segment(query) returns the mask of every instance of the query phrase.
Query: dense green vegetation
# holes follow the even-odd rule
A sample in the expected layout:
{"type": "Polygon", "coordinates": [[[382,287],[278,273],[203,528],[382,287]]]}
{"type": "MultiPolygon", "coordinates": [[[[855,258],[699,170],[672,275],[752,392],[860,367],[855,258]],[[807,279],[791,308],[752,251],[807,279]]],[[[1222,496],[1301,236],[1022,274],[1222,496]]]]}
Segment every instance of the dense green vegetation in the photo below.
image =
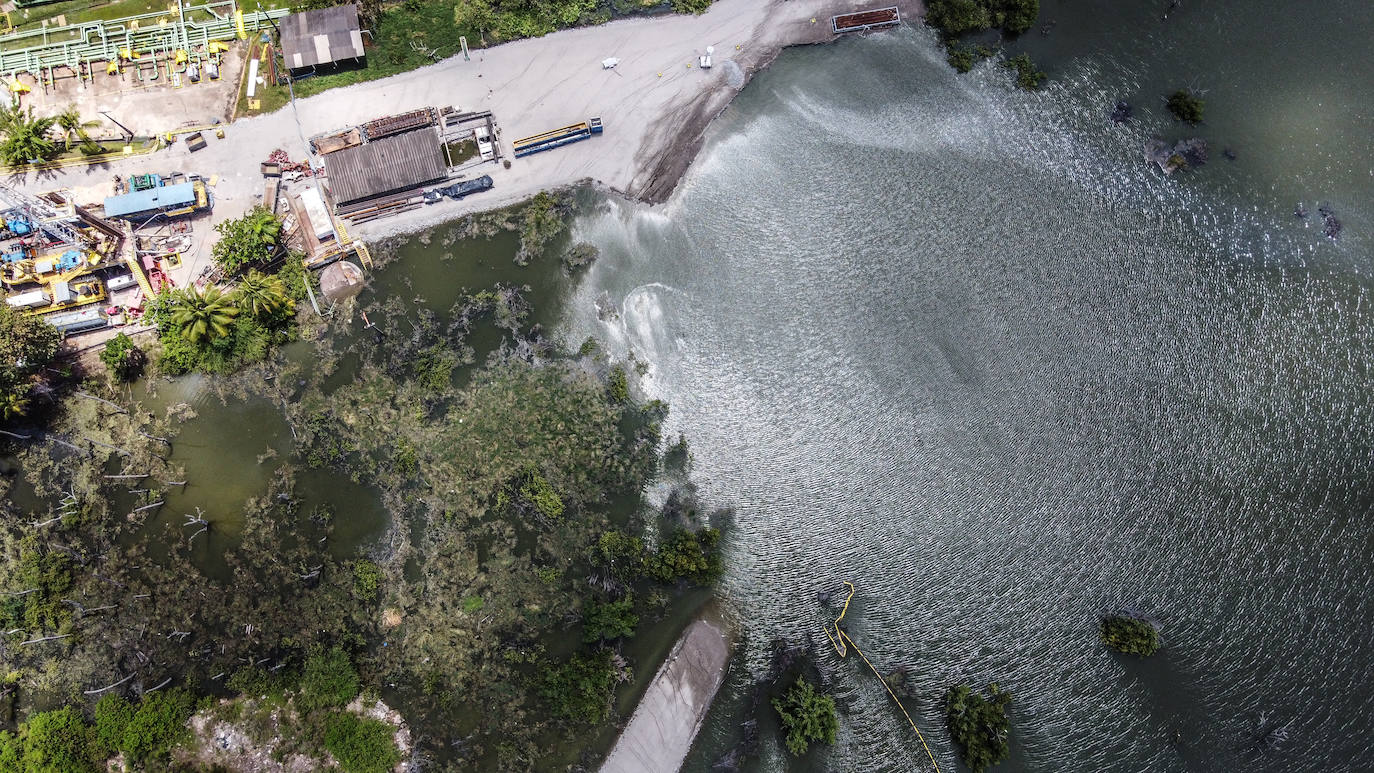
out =
{"type": "Polygon", "coordinates": [[[1205,103],[1202,99],[1189,90],[1181,89],[1169,95],[1166,104],[1167,108],[1176,120],[1191,124],[1200,123],[1203,119],[1205,103]]]}
{"type": "MultiPolygon", "coordinates": [[[[571,356],[541,339],[527,321],[530,308],[519,287],[499,286],[467,293],[445,314],[433,313],[392,292],[367,309],[374,319],[406,320],[370,334],[317,336],[308,366],[269,361],[239,375],[210,381],[221,393],[253,393],[283,408],[293,440],[259,459],[274,466],[267,487],[229,514],[219,505],[191,514],[161,512],[158,505],[188,477],[167,452],[191,409],[181,404],[153,414],[137,403],[112,405],[127,389],[104,378],[83,385],[102,400],[64,400],[52,414],[48,434],[23,444],[0,439],[44,511],[0,517],[0,657],[16,676],[2,688],[32,720],[37,708],[68,704],[86,726],[84,760],[104,760],[117,750],[151,769],[215,769],[212,735],[228,724],[272,755],[334,756],[348,770],[381,770],[398,760],[390,724],[360,717],[376,705],[375,688],[395,685],[425,755],[442,748],[460,769],[529,770],[573,765],[571,751],[607,730],[621,689],[637,670],[620,643],[656,625],[673,597],[716,577],[719,538],[685,484],[659,513],[643,508],[640,493],[660,470],[660,433],[667,406],[635,399],[634,368],[617,367],[596,346],[571,356]],[[391,518],[391,531],[358,554],[338,556],[333,528],[352,513],[302,504],[296,486],[298,463],[350,478],[377,491],[391,518]],[[197,736],[185,732],[191,696],[238,694],[224,703],[203,698],[197,736]],[[176,705],[154,696],[186,695],[176,705]]],[[[231,369],[244,362],[243,326],[290,320],[291,303],[273,303],[273,265],[245,269],[236,288],[163,297],[157,305],[162,366],[231,369]]],[[[545,207],[532,219],[520,208],[471,220],[475,227],[554,229],[545,207]]],[[[0,760],[23,757],[27,735],[0,736],[0,760]]],[[[559,257],[551,247],[533,258],[556,275],[559,257]]],[[[0,498],[17,478],[0,475],[0,498]]]]}
{"type": "Polygon", "coordinates": [[[96,705],[94,723],[88,723],[79,710],[69,706],[34,714],[21,724],[17,735],[0,733],[0,770],[27,773],[91,773],[104,769],[107,760],[120,753],[138,769],[156,769],[165,765],[172,747],[186,735],[184,724],[192,712],[192,699],[185,690],[149,693],[135,706],[119,696],[107,695],[96,705]]]}
{"type": "Polygon", "coordinates": [[[1018,87],[1029,91],[1037,90],[1046,77],[1046,73],[1037,69],[1028,55],[1024,53],[1004,61],[1003,66],[1016,71],[1018,87]]]}
{"type": "Polygon", "coordinates": [[[1157,627],[1149,621],[1135,616],[1124,614],[1104,616],[1099,625],[1099,636],[1106,645],[1119,652],[1144,657],[1152,655],[1157,651],[1160,645],[1160,639],[1157,627]]]}
{"type": "Polygon", "coordinates": [[[228,275],[238,275],[236,286],[230,292],[213,285],[200,289],[190,287],[162,292],[151,304],[149,317],[157,327],[160,346],[158,364],[162,371],[171,375],[190,372],[231,373],[246,364],[263,360],[274,346],[293,339],[295,332],[292,326],[298,302],[306,298],[305,282],[313,282],[298,254],[283,251],[280,220],[260,206],[236,220],[223,221],[215,227],[222,234],[212,249],[215,262],[228,275]]]}
{"type": "Polygon", "coordinates": [[[1010,35],[1018,35],[1027,31],[1034,25],[1039,12],[1039,0],[929,0],[926,4],[927,13],[925,19],[926,24],[939,30],[946,38],[951,39],[967,34],[995,29],[1010,35]]]}
{"type": "Polygon", "coordinates": [[[632,637],[639,622],[639,617],[634,611],[635,602],[633,596],[628,595],[620,600],[601,603],[594,599],[589,601],[584,611],[583,622],[583,641],[589,643],[632,637]]]}
{"type": "Polygon", "coordinates": [[[994,682],[989,685],[987,698],[972,691],[968,685],[958,685],[949,689],[945,697],[948,728],[966,766],[974,773],[979,773],[1005,759],[1009,753],[1008,743],[1009,725],[1005,711],[1011,699],[1011,693],[1000,690],[994,682]]]}
{"type": "Polygon", "coordinates": [[[35,387],[41,382],[43,370],[54,358],[61,343],[61,334],[44,320],[22,314],[6,304],[0,304],[0,422],[26,414],[35,387]]]}
{"type": "Polygon", "coordinates": [[[121,382],[128,382],[140,375],[146,362],[146,357],[143,351],[133,343],[132,339],[121,331],[113,338],[107,341],[99,356],[112,378],[121,382]]]}
{"type": "Polygon", "coordinates": [[[803,676],[781,697],[773,699],[772,704],[779,716],[783,728],[786,733],[785,744],[790,753],[797,756],[804,755],[812,743],[834,744],[838,727],[833,698],[819,691],[803,676]]]}

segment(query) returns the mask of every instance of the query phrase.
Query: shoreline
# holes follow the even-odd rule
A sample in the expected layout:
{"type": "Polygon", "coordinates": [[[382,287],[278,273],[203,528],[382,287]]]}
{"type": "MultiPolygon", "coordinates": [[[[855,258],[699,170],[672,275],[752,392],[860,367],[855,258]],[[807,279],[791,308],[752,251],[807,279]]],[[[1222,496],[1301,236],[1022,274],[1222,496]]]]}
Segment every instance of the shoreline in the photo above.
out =
{"type": "MultiPolygon", "coordinates": [[[[358,238],[375,239],[415,232],[473,213],[494,210],[522,201],[540,192],[583,183],[650,205],[666,202],[698,155],[707,128],[749,82],[787,47],[822,43],[837,39],[829,24],[830,16],[872,6],[871,0],[717,0],[706,13],[622,19],[472,51],[470,62],[457,55],[425,67],[385,78],[332,89],[270,114],[239,119],[225,126],[226,137],[193,154],[181,143],[159,153],[92,166],[40,171],[15,181],[15,186],[32,194],[67,187],[81,203],[104,199],[112,174],[179,171],[217,177],[215,209],[208,219],[197,221],[202,253],[207,252],[209,225],[239,216],[260,200],[264,183],[257,167],[275,148],[285,148],[292,159],[304,158],[306,137],[418,107],[451,105],[462,110],[492,110],[504,142],[600,114],[606,125],[605,134],[574,146],[515,160],[509,170],[493,163],[474,168],[470,174],[491,174],[495,189],[464,201],[447,201],[352,227],[358,238]],[[696,66],[696,57],[709,45],[716,46],[715,67],[705,71],[696,66]],[[609,55],[621,59],[615,70],[602,70],[599,61],[609,55]],[[726,71],[739,68],[738,89],[729,84],[726,71]]],[[[921,0],[897,0],[907,24],[924,15],[921,0]]]]}

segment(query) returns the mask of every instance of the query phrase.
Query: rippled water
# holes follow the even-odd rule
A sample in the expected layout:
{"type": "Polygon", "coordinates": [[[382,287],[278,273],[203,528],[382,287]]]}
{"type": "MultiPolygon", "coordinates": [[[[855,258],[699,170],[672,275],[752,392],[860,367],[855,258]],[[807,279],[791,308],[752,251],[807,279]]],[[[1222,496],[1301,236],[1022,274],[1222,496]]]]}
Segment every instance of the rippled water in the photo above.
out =
{"type": "MultiPolygon", "coordinates": [[[[921,689],[911,704],[944,769],[957,770],[938,702],[954,680],[996,681],[1014,692],[1011,771],[1374,770],[1374,645],[1370,645],[1374,439],[1374,335],[1368,238],[1351,227],[1340,244],[1291,216],[1290,193],[1314,181],[1261,163],[1215,161],[1195,176],[1166,180],[1142,166],[1139,146],[1154,131],[1177,131],[1144,109],[1137,123],[1114,128],[1105,117],[1112,103],[1149,80],[1136,65],[1067,58],[1047,92],[1013,93],[997,68],[955,77],[923,32],[907,30],[786,54],[732,106],[677,197],[653,211],[609,199],[574,231],[604,251],[573,299],[563,333],[574,343],[594,333],[650,363],[649,389],[673,405],[669,431],[687,433],[706,496],[738,508],[723,591],[748,640],[688,767],[701,771],[735,742],[749,685],[766,671],[770,638],[824,640],[818,593],[855,582],[850,632],[876,665],[912,664],[921,689]],[[1111,656],[1095,639],[1098,614],[1124,606],[1144,611],[1162,623],[1165,649],[1147,662],[1111,656]],[[1255,744],[1263,728],[1287,724],[1289,741],[1270,751],[1255,744]],[[594,302],[604,291],[621,313],[600,321],[594,302]]],[[[918,769],[917,741],[862,662],[821,659],[846,710],[836,749],[802,761],[806,770],[918,769]]],[[[1358,171],[1374,154],[1348,148],[1332,156],[1355,171],[1333,183],[1348,223],[1374,222],[1358,171]]],[[[786,767],[779,745],[765,737],[759,770],[786,767]]]]}

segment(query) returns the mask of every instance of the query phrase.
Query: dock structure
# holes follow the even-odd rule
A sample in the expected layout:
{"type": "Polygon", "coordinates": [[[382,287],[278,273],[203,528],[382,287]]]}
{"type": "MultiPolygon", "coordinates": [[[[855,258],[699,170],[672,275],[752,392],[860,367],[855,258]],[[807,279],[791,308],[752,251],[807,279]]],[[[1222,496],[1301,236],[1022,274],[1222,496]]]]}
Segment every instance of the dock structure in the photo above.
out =
{"type": "Polygon", "coordinates": [[[832,16],[832,29],[835,34],[854,32],[899,25],[901,21],[900,11],[897,6],[888,7],[832,16]]]}

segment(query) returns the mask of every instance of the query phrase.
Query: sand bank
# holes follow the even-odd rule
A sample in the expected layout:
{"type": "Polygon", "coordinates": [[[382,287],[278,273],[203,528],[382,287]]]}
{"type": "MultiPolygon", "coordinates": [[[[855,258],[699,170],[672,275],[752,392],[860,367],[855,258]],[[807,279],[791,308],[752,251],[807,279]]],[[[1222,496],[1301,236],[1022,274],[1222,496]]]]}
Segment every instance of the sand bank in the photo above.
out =
{"type": "Polygon", "coordinates": [[[679,769],[723,679],[729,657],[730,641],[724,623],[704,616],[690,624],[665,660],[601,768],[601,773],[670,773],[679,769]]]}

